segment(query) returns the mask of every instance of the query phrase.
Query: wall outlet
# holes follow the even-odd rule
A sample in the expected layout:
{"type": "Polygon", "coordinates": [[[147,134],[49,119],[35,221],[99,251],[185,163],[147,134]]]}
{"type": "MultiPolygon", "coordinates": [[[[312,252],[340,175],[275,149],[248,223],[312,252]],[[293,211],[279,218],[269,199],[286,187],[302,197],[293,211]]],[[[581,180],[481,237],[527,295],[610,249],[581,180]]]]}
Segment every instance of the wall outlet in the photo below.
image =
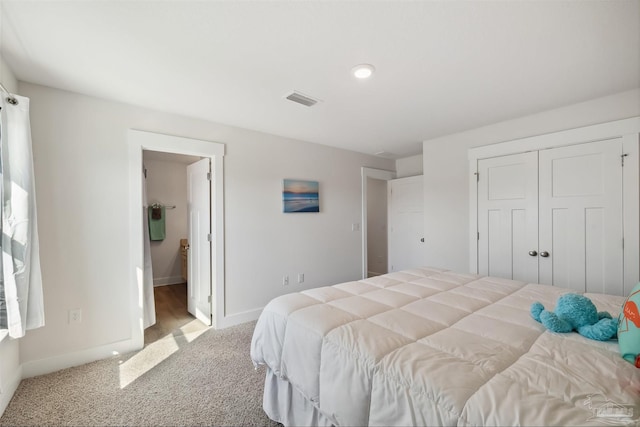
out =
{"type": "Polygon", "coordinates": [[[303,283],[304,281],[304,273],[299,273],[298,276],[298,283],[303,283]]]}
{"type": "Polygon", "coordinates": [[[69,324],[76,323],[81,323],[82,319],[82,310],[80,309],[70,309],[68,312],[68,322],[69,324]]]}
{"type": "Polygon", "coordinates": [[[289,284],[289,277],[288,275],[284,275],[283,278],[283,284],[284,286],[288,286],[289,284]]]}
{"type": "Polygon", "coordinates": [[[360,224],[358,223],[353,223],[352,226],[352,231],[355,232],[360,231],[360,224]]]}

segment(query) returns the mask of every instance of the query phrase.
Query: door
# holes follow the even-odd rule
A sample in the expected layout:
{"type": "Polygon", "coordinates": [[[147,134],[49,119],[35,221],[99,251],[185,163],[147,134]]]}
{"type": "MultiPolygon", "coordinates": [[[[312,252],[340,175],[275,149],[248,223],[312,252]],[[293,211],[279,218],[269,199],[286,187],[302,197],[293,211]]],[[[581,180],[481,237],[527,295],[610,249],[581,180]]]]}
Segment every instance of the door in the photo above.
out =
{"type": "Polygon", "coordinates": [[[212,292],[211,251],[211,186],[210,159],[206,158],[187,166],[188,188],[188,229],[189,241],[188,264],[188,312],[207,325],[211,325],[211,296],[212,292]]]}
{"type": "Polygon", "coordinates": [[[538,152],[525,153],[480,160],[478,165],[478,274],[507,278],[532,283],[538,283],[538,258],[537,254],[538,240],[538,152]]]}
{"type": "Polygon", "coordinates": [[[389,223],[388,250],[389,272],[398,271],[422,266],[424,262],[423,249],[424,236],[423,197],[423,176],[413,176],[415,177],[401,178],[388,181],[388,219],[389,223]]]}
{"type": "Polygon", "coordinates": [[[539,201],[540,251],[540,282],[570,288],[580,292],[591,292],[623,295],[623,262],[622,141],[595,142],[540,151],[540,197],[539,201]]]}
{"type": "Polygon", "coordinates": [[[623,229],[622,142],[609,140],[569,146],[488,159],[478,161],[478,272],[481,274],[564,287],[577,291],[623,295],[623,229]]]}

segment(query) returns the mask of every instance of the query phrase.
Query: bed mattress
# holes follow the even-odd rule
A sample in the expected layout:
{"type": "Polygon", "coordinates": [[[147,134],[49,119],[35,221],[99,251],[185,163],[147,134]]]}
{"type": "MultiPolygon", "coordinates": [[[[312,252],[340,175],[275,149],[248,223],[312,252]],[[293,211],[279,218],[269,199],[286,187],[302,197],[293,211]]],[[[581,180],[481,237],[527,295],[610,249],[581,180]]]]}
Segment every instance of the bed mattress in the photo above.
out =
{"type": "MultiPolygon", "coordinates": [[[[606,423],[637,424],[640,407],[640,370],[621,358],[616,341],[600,342],[587,339],[576,333],[553,334],[530,317],[531,302],[539,301],[552,310],[559,295],[571,291],[563,288],[464,274],[430,268],[419,268],[282,296],[274,299],[266,306],[257,323],[251,345],[251,356],[254,363],[267,365],[270,373],[287,382],[321,414],[335,425],[452,425],[469,426],[492,425],[602,425],[606,423]]],[[[625,298],[598,294],[586,294],[599,309],[617,316],[625,298]]]]}

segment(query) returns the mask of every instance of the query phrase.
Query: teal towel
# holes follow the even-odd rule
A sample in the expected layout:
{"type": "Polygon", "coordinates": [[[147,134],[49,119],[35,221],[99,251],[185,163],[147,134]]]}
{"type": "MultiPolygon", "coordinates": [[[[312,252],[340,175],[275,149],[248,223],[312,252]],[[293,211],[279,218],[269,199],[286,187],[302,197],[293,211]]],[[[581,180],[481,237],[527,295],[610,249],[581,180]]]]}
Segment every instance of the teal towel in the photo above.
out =
{"type": "Polygon", "coordinates": [[[148,207],[149,229],[150,240],[155,241],[160,241],[164,240],[166,236],[165,221],[165,207],[155,208],[160,210],[160,214],[158,219],[157,210],[155,215],[152,214],[154,209],[151,205],[148,207]]]}

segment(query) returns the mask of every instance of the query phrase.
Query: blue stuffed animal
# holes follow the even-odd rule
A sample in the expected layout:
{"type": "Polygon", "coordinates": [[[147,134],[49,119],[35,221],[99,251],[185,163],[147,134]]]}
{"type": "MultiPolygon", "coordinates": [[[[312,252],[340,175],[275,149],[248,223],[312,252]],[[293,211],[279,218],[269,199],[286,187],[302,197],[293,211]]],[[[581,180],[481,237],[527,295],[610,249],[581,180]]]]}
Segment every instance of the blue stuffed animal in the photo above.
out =
{"type": "Polygon", "coordinates": [[[534,302],[531,306],[531,315],[537,321],[553,332],[565,333],[575,330],[580,334],[586,337],[594,340],[605,341],[615,337],[617,333],[617,323],[608,312],[598,312],[594,304],[590,299],[584,296],[576,294],[565,294],[559,297],[556,305],[555,312],[546,311],[540,302],[534,302]]]}

